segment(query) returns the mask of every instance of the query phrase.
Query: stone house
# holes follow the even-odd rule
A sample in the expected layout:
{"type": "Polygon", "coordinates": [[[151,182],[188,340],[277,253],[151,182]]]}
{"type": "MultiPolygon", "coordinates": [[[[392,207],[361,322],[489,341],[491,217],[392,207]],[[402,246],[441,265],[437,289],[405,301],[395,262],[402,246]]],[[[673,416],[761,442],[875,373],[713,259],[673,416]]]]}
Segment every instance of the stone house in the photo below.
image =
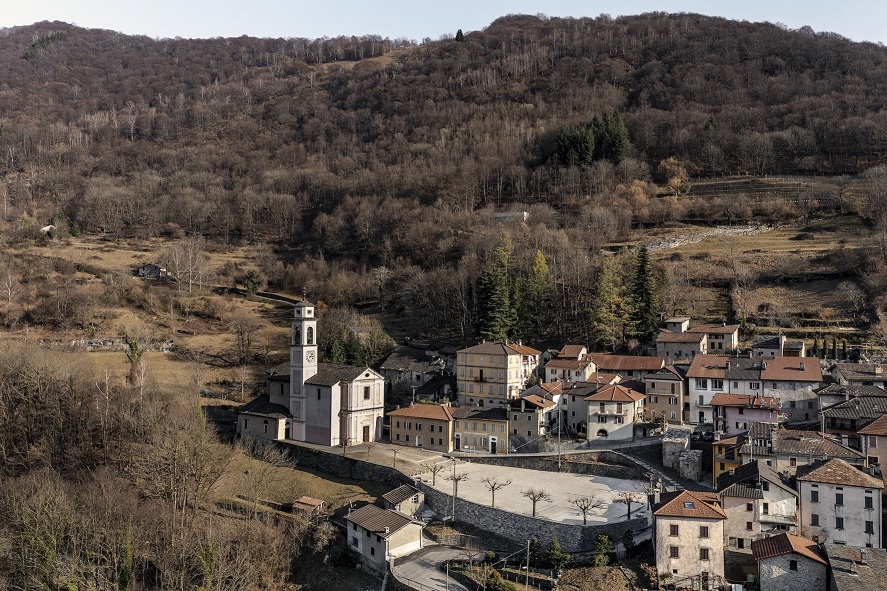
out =
{"type": "Polygon", "coordinates": [[[659,500],[654,502],[652,510],[653,518],[653,540],[657,570],[661,574],[671,574],[670,582],[678,587],[689,586],[700,577],[709,582],[718,583],[724,578],[724,524],[727,518],[721,506],[720,496],[715,493],[684,491],[662,494],[659,500]]]}
{"type": "Polygon", "coordinates": [[[359,555],[363,565],[377,574],[384,574],[387,569],[387,563],[389,559],[408,554],[422,547],[422,532],[424,524],[396,511],[368,504],[350,513],[345,516],[347,531],[346,535],[348,547],[359,555]]]}
{"type": "Polygon", "coordinates": [[[690,410],[685,378],[688,366],[684,365],[668,365],[656,372],[647,374],[645,378],[647,400],[645,407],[648,420],[656,420],[663,417],[670,425],[683,425],[689,421],[690,410]]]}
{"type": "Polygon", "coordinates": [[[830,374],[838,385],[855,385],[876,386],[882,388],[887,388],[887,375],[882,364],[872,363],[835,363],[830,369],[830,374]]]}
{"type": "Polygon", "coordinates": [[[519,343],[497,342],[484,342],[475,346],[459,350],[456,359],[456,371],[459,399],[462,405],[490,406],[504,408],[509,400],[518,397],[531,377],[535,377],[540,363],[540,351],[519,343]]]}
{"type": "Polygon", "coordinates": [[[394,444],[417,447],[448,453],[453,451],[453,416],[456,409],[448,405],[430,404],[415,404],[388,412],[389,422],[390,442],[394,444]]]}
{"type": "Polygon", "coordinates": [[[167,272],[166,268],[156,264],[148,263],[138,268],[136,272],[138,277],[149,279],[159,279],[167,276],[167,272]]]}
{"type": "Polygon", "coordinates": [[[887,579],[887,551],[880,549],[855,547],[833,543],[824,543],[822,547],[829,563],[829,578],[827,587],[828,591],[869,591],[883,589],[884,583],[887,579]]]}
{"type": "Polygon", "coordinates": [[[407,516],[414,517],[423,504],[425,498],[424,493],[413,487],[408,485],[403,485],[386,493],[382,496],[384,508],[396,511],[407,516]]]}
{"type": "Polygon", "coordinates": [[[706,333],[693,333],[689,332],[681,333],[674,333],[666,331],[661,331],[657,337],[656,342],[656,355],[670,362],[691,360],[698,355],[706,354],[708,351],[708,338],[706,333]]]}
{"type": "Polygon", "coordinates": [[[760,358],[773,358],[782,356],[787,357],[806,357],[806,351],[805,343],[801,340],[788,340],[785,336],[781,335],[759,335],[754,337],[752,341],[752,356],[760,358]]]}
{"type": "Polygon", "coordinates": [[[777,535],[756,540],[752,544],[752,553],[758,565],[760,591],[826,591],[828,587],[828,569],[829,563],[823,551],[816,542],[785,532],[777,535]]]}
{"type": "Polygon", "coordinates": [[[618,384],[603,387],[584,399],[587,403],[587,433],[586,438],[590,441],[603,439],[610,440],[630,440],[634,438],[634,426],[636,421],[643,419],[645,395],[618,384]]]}
{"type": "Polygon", "coordinates": [[[775,425],[768,423],[754,423],[745,437],[745,441],[740,449],[743,464],[761,458],[771,467],[779,473],[788,476],[794,475],[799,467],[830,458],[839,458],[855,465],[864,466],[865,458],[862,453],[835,442],[815,431],[780,429],[775,425]]]}
{"type": "Polygon", "coordinates": [[[706,334],[707,338],[707,352],[714,354],[731,353],[737,349],[739,344],[738,334],[740,326],[737,324],[728,325],[726,323],[719,325],[702,325],[693,327],[686,330],[689,333],[706,334]]]}
{"type": "Polygon", "coordinates": [[[730,551],[751,553],[753,541],[784,531],[797,533],[797,513],[798,493],[782,481],[779,475],[762,460],[756,460],[722,474],[718,481],[717,491],[721,496],[723,509],[726,515],[724,544],[730,551]]]}
{"type": "Polygon", "coordinates": [[[817,409],[826,407],[858,397],[863,396],[887,396],[887,389],[872,385],[843,384],[832,383],[815,390],[819,402],[817,409]]]}
{"type": "Polygon", "coordinates": [[[775,398],[751,395],[743,395],[720,393],[712,397],[711,404],[714,417],[714,429],[731,437],[748,431],[751,425],[756,422],[776,424],[780,422],[780,402],[775,398]]]}
{"type": "Polygon", "coordinates": [[[797,480],[800,507],[799,516],[801,535],[819,543],[830,542],[852,546],[882,548],[882,500],[883,482],[840,459],[830,459],[811,464],[798,469],[797,480]]]}
{"type": "Polygon", "coordinates": [[[268,395],[260,395],[250,402],[241,406],[237,410],[237,423],[236,432],[239,437],[263,441],[281,440],[287,438],[287,424],[290,417],[289,408],[282,404],[270,402],[268,395]]]}
{"type": "Polygon", "coordinates": [[[453,412],[454,422],[454,451],[472,451],[485,452],[493,454],[503,454],[509,451],[508,408],[488,408],[473,406],[461,406],[453,412]]]}
{"type": "Polygon", "coordinates": [[[414,386],[415,390],[443,373],[446,363],[440,358],[427,355],[423,352],[409,349],[402,349],[391,353],[379,366],[378,370],[392,390],[409,394],[414,386]]]}
{"type": "Polygon", "coordinates": [[[852,449],[863,450],[863,443],[858,431],[887,413],[887,391],[884,396],[863,396],[850,399],[821,409],[820,413],[821,425],[825,432],[834,437],[838,438],[852,449]]]}

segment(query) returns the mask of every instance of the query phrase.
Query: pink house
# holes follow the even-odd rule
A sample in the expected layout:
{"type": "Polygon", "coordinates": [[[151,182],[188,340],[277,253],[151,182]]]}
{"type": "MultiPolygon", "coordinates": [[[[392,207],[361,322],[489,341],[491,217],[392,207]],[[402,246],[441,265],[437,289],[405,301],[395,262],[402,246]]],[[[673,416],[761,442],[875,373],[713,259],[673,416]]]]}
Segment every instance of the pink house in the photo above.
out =
{"type": "Polygon", "coordinates": [[[714,430],[724,432],[728,437],[748,431],[751,425],[756,422],[777,424],[780,419],[780,404],[778,398],[749,395],[742,395],[719,393],[712,398],[711,404],[714,416],[714,430]]]}

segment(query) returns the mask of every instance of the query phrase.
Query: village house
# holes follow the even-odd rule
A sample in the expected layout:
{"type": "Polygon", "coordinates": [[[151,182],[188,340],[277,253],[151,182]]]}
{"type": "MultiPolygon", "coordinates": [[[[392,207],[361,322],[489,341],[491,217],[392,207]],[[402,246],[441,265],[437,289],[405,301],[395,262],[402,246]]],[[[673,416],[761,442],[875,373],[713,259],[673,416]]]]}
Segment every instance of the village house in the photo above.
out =
{"type": "Polygon", "coordinates": [[[838,385],[852,385],[875,386],[883,389],[887,387],[887,375],[882,364],[874,363],[840,363],[835,363],[830,369],[830,374],[838,385]]]}
{"type": "Polygon", "coordinates": [[[820,412],[820,418],[823,431],[834,437],[838,438],[849,447],[856,450],[863,450],[863,443],[858,431],[887,413],[887,393],[883,396],[861,396],[823,408],[820,412]]]}
{"type": "Polygon", "coordinates": [[[167,276],[167,271],[165,267],[152,263],[148,263],[138,268],[136,272],[137,272],[138,277],[149,279],[159,279],[167,276]]]}
{"type": "Polygon", "coordinates": [[[785,532],[776,535],[752,541],[752,553],[758,565],[759,579],[759,591],[826,591],[828,587],[828,561],[821,547],[813,541],[785,532]]]}
{"type": "Polygon", "coordinates": [[[453,417],[455,409],[449,405],[429,404],[415,404],[388,412],[389,422],[390,442],[396,444],[423,448],[446,453],[453,451],[453,417]]]}
{"type": "Polygon", "coordinates": [[[674,317],[669,317],[664,320],[665,330],[675,333],[687,332],[691,318],[686,316],[678,316],[674,317]]]}
{"type": "Polygon", "coordinates": [[[813,357],[790,357],[784,356],[762,361],[761,370],[761,380],[765,389],[765,394],[769,394],[768,390],[807,390],[812,391],[821,386],[823,382],[823,376],[820,359],[813,357]]]}
{"type": "Polygon", "coordinates": [[[563,381],[570,382],[587,381],[596,371],[596,366],[587,351],[586,347],[579,345],[565,345],[558,353],[556,357],[550,360],[545,364],[544,377],[546,382],[563,381]]]}
{"type": "Polygon", "coordinates": [[[694,358],[687,372],[688,384],[688,395],[691,407],[690,416],[690,422],[697,424],[713,424],[713,410],[711,406],[711,400],[716,393],[726,392],[725,381],[727,366],[727,357],[715,355],[705,355],[694,358]]]}
{"type": "Polygon", "coordinates": [[[887,396],[887,390],[878,386],[868,385],[857,385],[832,383],[815,390],[819,403],[816,408],[823,408],[861,396],[887,396]]]}
{"type": "Polygon", "coordinates": [[[798,493],[783,482],[779,475],[762,460],[756,460],[722,474],[718,481],[717,491],[722,498],[722,508],[726,515],[724,544],[732,551],[751,553],[753,541],[784,531],[797,533],[797,515],[798,493]]]}
{"type": "Polygon", "coordinates": [[[720,496],[714,493],[684,491],[662,494],[659,500],[653,502],[653,539],[657,569],[660,574],[671,575],[669,582],[679,588],[690,587],[701,578],[707,583],[721,584],[724,572],[724,526],[726,515],[721,507],[720,496]]]}
{"type": "Polygon", "coordinates": [[[560,382],[560,409],[564,418],[565,427],[568,432],[584,437],[586,432],[588,404],[585,398],[604,387],[621,382],[620,376],[613,374],[598,373],[592,374],[590,382],[560,382]]]}
{"type": "Polygon", "coordinates": [[[785,336],[781,335],[758,335],[753,338],[752,343],[752,356],[760,358],[791,357],[806,357],[806,351],[805,343],[801,340],[788,340],[785,336]]]}
{"type": "Polygon", "coordinates": [[[737,435],[748,431],[751,424],[756,422],[776,424],[780,422],[780,402],[776,398],[742,394],[733,394],[717,393],[711,400],[714,418],[714,429],[729,436],[737,435]]]}
{"type": "Polygon", "coordinates": [[[647,419],[655,421],[664,418],[670,425],[682,425],[689,420],[690,409],[685,380],[688,365],[668,365],[656,372],[647,374],[645,378],[646,409],[647,419]]]}
{"type": "Polygon", "coordinates": [[[509,426],[513,439],[519,438],[526,442],[546,435],[557,420],[558,416],[556,403],[538,395],[524,393],[520,398],[510,401],[509,413],[510,417],[509,426]]]}
{"type": "Polygon", "coordinates": [[[739,341],[738,337],[739,329],[739,324],[728,325],[725,323],[720,325],[699,325],[685,330],[689,333],[701,333],[707,335],[707,352],[712,354],[733,353],[738,347],[739,341]]]}
{"type": "Polygon", "coordinates": [[[881,548],[883,482],[840,459],[833,458],[825,461],[819,461],[798,469],[797,480],[800,507],[799,516],[801,535],[819,543],[828,542],[853,546],[881,548]]]}
{"type": "MultiPolygon", "coordinates": [[[[661,357],[653,356],[639,356],[591,353],[591,357],[597,368],[597,372],[601,374],[618,374],[623,379],[631,379],[644,380],[647,374],[658,371],[665,366],[665,362],[661,357]]],[[[593,378],[588,381],[595,381],[593,378]]]]}
{"type": "Polygon", "coordinates": [[[424,524],[396,511],[381,508],[375,505],[368,504],[346,515],[348,547],[360,556],[362,565],[380,575],[386,573],[388,560],[410,553],[422,547],[422,532],[424,524]]]}
{"type": "Polygon", "coordinates": [[[531,377],[535,379],[540,360],[540,351],[518,343],[498,342],[484,342],[457,352],[456,371],[460,404],[466,405],[489,406],[504,408],[510,399],[517,398],[524,389],[531,377]]]}
{"type": "Polygon", "coordinates": [[[509,451],[508,408],[486,408],[474,406],[461,406],[453,412],[454,420],[454,451],[471,451],[486,452],[492,454],[503,454],[509,451]]]}
{"type": "Polygon", "coordinates": [[[424,503],[424,493],[413,487],[405,484],[391,491],[382,495],[384,508],[396,511],[407,516],[414,517],[424,503]]]}
{"type": "Polygon", "coordinates": [[[413,393],[413,388],[417,389],[441,374],[445,368],[445,362],[440,358],[427,355],[423,352],[416,350],[403,349],[391,353],[379,366],[379,372],[385,379],[391,390],[403,393],[413,393]]]}
{"type": "Polygon", "coordinates": [[[319,363],[316,327],[315,305],[303,300],[294,306],[290,348],[290,361],[285,375],[283,366],[276,367],[268,378],[267,402],[263,396],[239,409],[237,431],[239,435],[272,439],[290,439],[329,446],[348,445],[377,441],[381,436],[384,401],[384,380],[381,375],[366,367],[319,363]]]}
{"type": "Polygon", "coordinates": [[[705,354],[708,352],[708,339],[706,333],[674,333],[666,331],[661,331],[657,337],[656,342],[656,355],[670,362],[691,360],[698,355],[705,354]]]}
{"type": "Polygon", "coordinates": [[[878,466],[882,471],[887,464],[887,413],[878,418],[859,430],[858,434],[861,439],[863,453],[864,453],[870,466],[878,466]]]}
{"type": "Polygon", "coordinates": [[[763,459],[766,464],[781,474],[793,476],[798,468],[829,458],[839,458],[854,465],[865,466],[865,458],[862,453],[835,442],[814,431],[780,429],[777,425],[769,423],[753,423],[739,452],[744,464],[757,459],[763,459]]]}
{"type": "Polygon", "coordinates": [[[590,442],[601,439],[614,440],[630,440],[634,438],[634,426],[636,421],[643,418],[645,395],[617,384],[603,387],[584,399],[587,403],[587,433],[586,437],[590,442]]]}

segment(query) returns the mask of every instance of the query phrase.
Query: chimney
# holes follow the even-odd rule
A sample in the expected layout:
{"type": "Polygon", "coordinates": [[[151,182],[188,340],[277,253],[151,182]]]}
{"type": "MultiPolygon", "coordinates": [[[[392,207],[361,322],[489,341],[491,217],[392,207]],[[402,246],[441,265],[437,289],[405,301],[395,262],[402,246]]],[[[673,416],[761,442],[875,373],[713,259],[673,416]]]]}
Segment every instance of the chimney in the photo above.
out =
{"type": "Polygon", "coordinates": [[[867,551],[865,548],[861,548],[860,551],[860,557],[859,564],[862,565],[866,565],[867,563],[867,551]]]}
{"type": "Polygon", "coordinates": [[[874,365],[874,374],[877,375],[883,375],[884,371],[883,370],[883,366],[879,364],[875,364],[877,365],[874,365]]]}
{"type": "Polygon", "coordinates": [[[726,362],[726,369],[729,370],[731,366],[731,363],[728,359],[726,362]]]}
{"type": "Polygon", "coordinates": [[[801,361],[803,362],[800,362],[800,369],[801,371],[805,371],[805,362],[801,361]]]}
{"type": "Polygon", "coordinates": [[[730,468],[728,472],[730,476],[734,476],[735,474],[735,470],[734,468],[730,468]]]}
{"type": "Polygon", "coordinates": [[[384,533],[386,536],[389,535],[390,531],[390,529],[389,527],[385,527],[384,529],[384,533]]]}

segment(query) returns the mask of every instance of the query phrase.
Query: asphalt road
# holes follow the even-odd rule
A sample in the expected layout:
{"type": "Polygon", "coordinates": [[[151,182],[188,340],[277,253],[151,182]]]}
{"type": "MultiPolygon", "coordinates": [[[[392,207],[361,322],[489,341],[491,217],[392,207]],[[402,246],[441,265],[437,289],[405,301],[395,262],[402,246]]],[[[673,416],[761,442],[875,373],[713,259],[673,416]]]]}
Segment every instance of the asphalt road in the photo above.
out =
{"type": "Polygon", "coordinates": [[[398,560],[393,569],[398,579],[421,591],[471,591],[462,585],[447,577],[446,572],[440,569],[440,565],[451,559],[464,559],[465,555],[462,550],[447,546],[431,545],[398,560]]]}

